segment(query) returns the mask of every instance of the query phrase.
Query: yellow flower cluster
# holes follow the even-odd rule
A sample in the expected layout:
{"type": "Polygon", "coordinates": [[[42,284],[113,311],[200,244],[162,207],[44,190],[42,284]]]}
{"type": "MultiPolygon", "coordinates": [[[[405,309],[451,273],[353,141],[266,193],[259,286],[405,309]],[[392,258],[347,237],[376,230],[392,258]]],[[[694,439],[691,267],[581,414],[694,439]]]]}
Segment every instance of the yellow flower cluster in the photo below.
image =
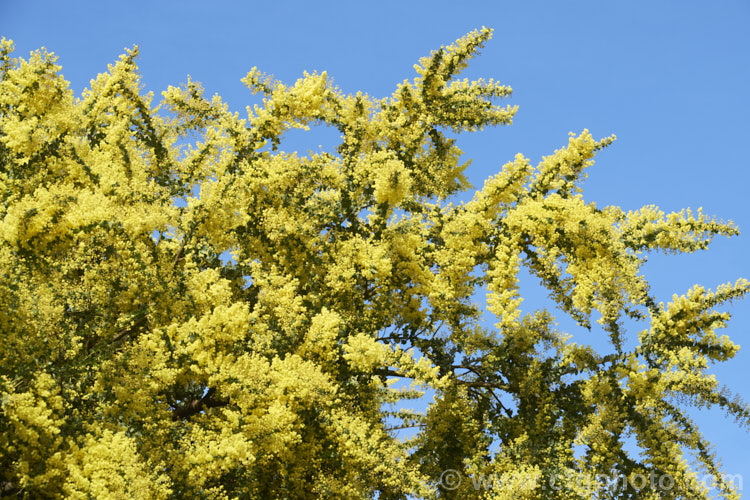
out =
{"type": "MultiPolygon", "coordinates": [[[[648,251],[689,252],[705,248],[714,236],[737,234],[736,227],[688,210],[666,215],[652,205],[633,212],[586,202],[579,187],[595,157],[615,136],[596,141],[586,129],[535,166],[519,153],[465,203],[448,202],[470,187],[455,133],[511,123],[517,107],[496,105],[512,91],[495,81],[457,78],[493,32],[483,27],[420,60],[414,80],[402,82],[388,99],[340,92],[326,73],[307,74],[289,86],[252,69],[243,82],[264,99],[242,119],[217,96],[207,99],[197,81],[166,89],[158,108],[142,90],[135,49],[120,57],[76,101],[52,55],[40,50],[26,60],[12,57],[12,43],[0,43],[0,493],[38,498],[475,498],[472,478],[489,477],[506,486],[481,492],[487,498],[562,498],[590,498],[598,492],[585,478],[617,470],[628,479],[659,472],[675,479],[669,498],[705,498],[683,454],[694,451],[718,480],[721,474],[706,443],[679,403],[719,406],[747,423],[750,408],[719,390],[718,380],[705,373],[710,363],[730,359],[740,347],[715,333],[730,318],[716,307],[747,294],[750,284],[744,280],[709,291],[698,286],[664,306],[652,296],[640,268],[648,251]],[[557,331],[551,313],[523,301],[518,281],[528,271],[583,329],[609,336],[609,350],[571,342],[572,335],[557,331]],[[341,133],[341,143],[306,154],[284,151],[286,131],[331,126],[341,133]],[[637,347],[625,342],[624,319],[642,323],[637,347]],[[482,325],[478,291],[497,320],[493,329],[482,325]],[[644,453],[634,457],[622,444],[634,436],[644,453]],[[411,411],[405,403],[424,397],[426,411],[411,411]]],[[[650,485],[629,496],[656,499],[662,492],[650,485]]],[[[731,485],[718,483],[725,498],[735,498],[731,485]]]]}

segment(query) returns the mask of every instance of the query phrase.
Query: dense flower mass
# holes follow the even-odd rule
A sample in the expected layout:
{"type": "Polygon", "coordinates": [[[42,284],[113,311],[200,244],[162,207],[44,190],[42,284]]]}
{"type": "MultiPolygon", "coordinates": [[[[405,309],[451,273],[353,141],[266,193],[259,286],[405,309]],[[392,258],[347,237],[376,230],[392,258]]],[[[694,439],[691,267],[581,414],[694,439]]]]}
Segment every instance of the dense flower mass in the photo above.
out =
{"type": "Polygon", "coordinates": [[[241,118],[217,97],[206,99],[197,81],[166,90],[159,108],[141,90],[135,50],[124,55],[75,99],[52,54],[35,51],[28,60],[12,57],[12,42],[2,40],[0,60],[0,494],[31,498],[703,498],[707,493],[685,456],[695,453],[726,498],[736,498],[685,406],[720,406],[744,424],[750,423],[750,408],[727,393],[707,371],[710,362],[729,360],[739,347],[715,333],[729,318],[714,308],[749,292],[745,280],[710,291],[698,286],[667,304],[656,303],[639,268],[649,252],[691,252],[705,248],[714,236],[738,234],[735,227],[690,210],[666,215],[653,205],[631,212],[586,202],[579,187],[596,153],[615,139],[596,139],[585,129],[535,166],[519,153],[465,203],[448,202],[470,188],[455,133],[511,123],[517,108],[494,104],[512,90],[491,80],[468,81],[456,78],[492,34],[482,28],[418,61],[415,79],[401,83],[390,98],[343,94],[324,73],[308,74],[287,86],[253,68],[243,82],[264,100],[241,118]],[[598,329],[610,338],[610,352],[599,352],[556,330],[550,311],[523,309],[518,275],[525,267],[582,329],[598,329]],[[285,131],[316,125],[334,127],[342,136],[335,148],[305,155],[283,151],[285,131]],[[624,481],[617,490],[580,479],[597,476],[670,477],[669,486],[624,481]],[[532,480],[484,490],[454,479],[469,475],[532,480]],[[496,323],[490,331],[480,325],[481,308],[470,299],[483,286],[496,323]],[[641,325],[635,347],[624,340],[624,321],[641,325]],[[423,412],[407,410],[409,400],[425,400],[423,412]],[[623,444],[634,438],[642,455],[623,444]]]}

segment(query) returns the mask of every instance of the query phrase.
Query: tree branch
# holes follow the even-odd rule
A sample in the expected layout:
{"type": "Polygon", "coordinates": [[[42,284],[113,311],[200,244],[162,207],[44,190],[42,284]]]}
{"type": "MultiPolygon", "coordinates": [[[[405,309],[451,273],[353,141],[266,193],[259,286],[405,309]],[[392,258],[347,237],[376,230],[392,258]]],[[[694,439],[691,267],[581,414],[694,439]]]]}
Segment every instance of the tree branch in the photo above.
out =
{"type": "Polygon", "coordinates": [[[403,378],[412,378],[412,377],[402,374],[388,368],[381,368],[373,371],[373,374],[379,376],[387,376],[403,378]]]}
{"type": "Polygon", "coordinates": [[[412,428],[423,427],[424,427],[428,424],[422,423],[416,423],[418,424],[404,425],[395,427],[387,428],[384,430],[387,432],[412,428]]]}
{"type": "Polygon", "coordinates": [[[504,391],[508,391],[510,388],[507,384],[497,383],[476,380],[474,381],[468,381],[456,380],[456,384],[463,385],[474,388],[480,387],[504,390],[504,391]]]}
{"type": "Polygon", "coordinates": [[[206,409],[226,406],[229,404],[229,400],[215,399],[216,389],[214,388],[209,388],[205,395],[201,398],[195,399],[180,407],[176,407],[173,411],[172,416],[172,420],[176,421],[181,420],[188,419],[194,415],[206,409]]]}
{"type": "Polygon", "coordinates": [[[115,343],[124,337],[134,332],[136,328],[147,322],[147,317],[144,312],[144,315],[137,319],[130,327],[119,330],[117,334],[112,338],[111,343],[115,343]]]}

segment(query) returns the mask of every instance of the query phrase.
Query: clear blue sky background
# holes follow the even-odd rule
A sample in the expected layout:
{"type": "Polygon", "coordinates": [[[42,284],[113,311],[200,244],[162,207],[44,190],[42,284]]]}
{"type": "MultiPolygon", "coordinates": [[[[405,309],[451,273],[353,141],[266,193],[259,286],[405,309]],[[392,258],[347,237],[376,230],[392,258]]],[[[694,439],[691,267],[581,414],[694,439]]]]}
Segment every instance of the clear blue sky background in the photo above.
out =
{"type": "MultiPolygon", "coordinates": [[[[601,206],[615,204],[631,210],[652,203],[667,211],[701,207],[708,213],[737,222],[744,235],[716,241],[706,253],[682,256],[654,256],[644,269],[658,298],[665,301],[698,283],[710,287],[750,275],[750,212],[747,207],[750,98],[750,2],[742,0],[664,2],[527,1],[447,2],[439,1],[319,2],[135,1],[0,1],[0,34],[15,41],[18,56],[43,46],[56,53],[77,95],[127,47],[141,46],[140,66],[146,88],[158,94],[168,86],[183,83],[188,74],[204,84],[208,94],[219,93],[232,109],[244,112],[245,105],[257,102],[239,81],[253,65],[291,84],[306,70],[326,70],[345,92],[364,91],[374,96],[389,96],[397,82],[415,76],[411,65],[430,51],[484,25],[496,29],[494,38],[466,72],[467,77],[494,77],[515,90],[510,103],[521,106],[513,126],[460,137],[459,144],[474,161],[467,175],[477,187],[519,151],[535,161],[566,143],[568,132],[587,128],[598,138],[615,133],[619,139],[599,156],[584,187],[585,198],[601,206]]],[[[728,472],[743,475],[750,489],[750,435],[715,410],[694,413],[708,438],[714,442],[728,472]]],[[[745,300],[728,309],[735,315],[725,333],[745,347],[734,360],[714,369],[718,379],[750,401],[750,302],[745,300]]],[[[547,302],[531,280],[523,281],[528,290],[527,307],[547,302]]],[[[315,148],[326,132],[304,145],[315,148]]]]}

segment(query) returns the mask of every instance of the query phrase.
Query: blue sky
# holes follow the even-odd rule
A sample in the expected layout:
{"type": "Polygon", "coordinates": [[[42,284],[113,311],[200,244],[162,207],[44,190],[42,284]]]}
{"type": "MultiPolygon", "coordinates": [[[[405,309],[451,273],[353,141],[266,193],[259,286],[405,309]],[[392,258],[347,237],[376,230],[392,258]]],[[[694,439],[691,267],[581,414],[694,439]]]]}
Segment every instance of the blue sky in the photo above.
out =
{"type": "MultiPolygon", "coordinates": [[[[750,4],[745,0],[710,2],[682,1],[590,2],[453,2],[408,0],[369,2],[180,2],[26,1],[0,0],[0,34],[16,42],[16,55],[27,56],[29,51],[44,46],[58,55],[63,72],[77,94],[127,47],[141,46],[140,67],[146,88],[158,94],[168,86],[185,82],[188,74],[203,84],[209,95],[217,93],[237,112],[257,101],[239,81],[253,65],[285,82],[294,82],[304,71],[325,70],[346,93],[361,90],[378,97],[390,95],[396,83],[414,76],[413,63],[431,51],[483,25],[496,29],[494,37],[464,76],[495,78],[515,89],[509,103],[520,106],[514,125],[460,137],[459,144],[474,161],[467,174],[477,187],[519,151],[535,161],[565,144],[568,132],[587,128],[598,138],[615,133],[619,139],[599,156],[584,186],[584,197],[602,206],[615,204],[631,210],[652,203],[667,211],[703,207],[706,213],[735,221],[744,233],[739,237],[717,240],[707,252],[681,256],[654,256],[643,269],[658,299],[666,301],[697,283],[710,287],[750,275],[750,210],[746,207],[750,167],[747,160],[750,65],[750,4]]],[[[715,443],[728,472],[750,478],[750,434],[725,418],[720,410],[694,413],[706,436],[715,443]]],[[[714,369],[718,379],[750,401],[750,301],[728,308],[735,318],[724,332],[745,348],[733,360],[714,369]]],[[[544,305],[546,299],[528,282],[530,301],[544,305]]],[[[322,131],[308,146],[330,138],[322,131]]]]}

